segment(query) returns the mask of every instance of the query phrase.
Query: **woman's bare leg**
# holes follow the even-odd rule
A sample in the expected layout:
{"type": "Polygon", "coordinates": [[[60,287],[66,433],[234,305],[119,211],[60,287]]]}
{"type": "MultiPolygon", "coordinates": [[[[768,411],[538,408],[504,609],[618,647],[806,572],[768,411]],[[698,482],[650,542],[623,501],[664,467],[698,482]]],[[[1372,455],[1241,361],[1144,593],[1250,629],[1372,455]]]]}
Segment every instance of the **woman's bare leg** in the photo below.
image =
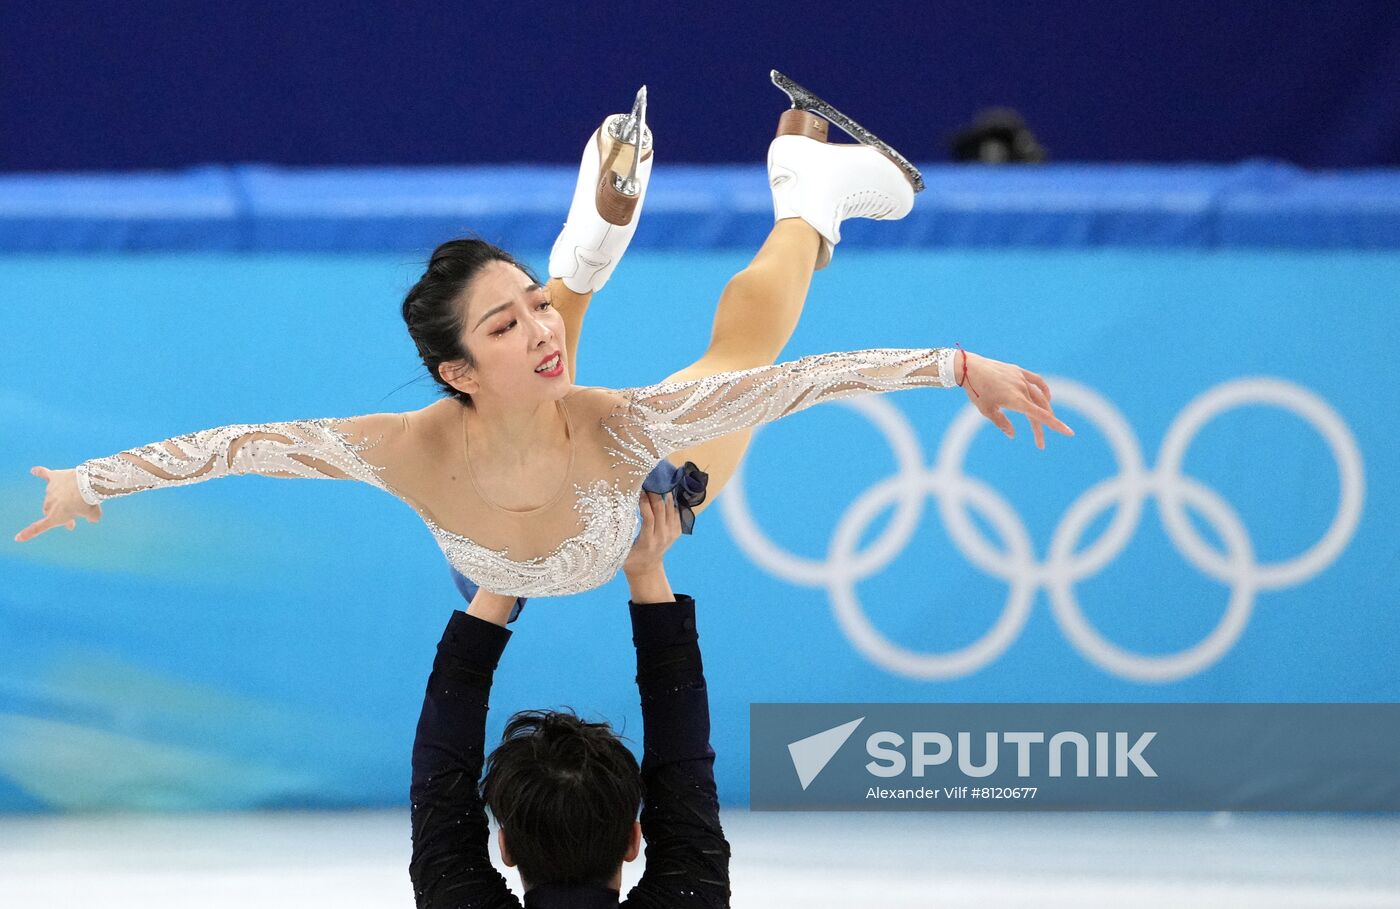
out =
{"type": "MultiPolygon", "coordinates": [[[[719,373],[774,364],[796,326],[808,292],[820,244],[819,234],[801,219],[785,219],[777,222],[751,263],[728,282],[718,302],[709,347],[699,360],[664,381],[687,381],[719,373]]],[[[668,459],[677,466],[691,460],[709,475],[706,502],[694,510],[698,513],[710,504],[735,472],[752,437],[752,429],[730,434],[671,454],[668,459]]]]}
{"type": "Polygon", "coordinates": [[[637,93],[630,113],[609,115],[585,144],[568,218],[550,253],[548,290],[553,304],[565,323],[569,381],[576,379],[578,349],[584,317],[593,292],[603,287],[627,249],[640,218],[643,198],[654,161],[651,131],[645,127],[646,89],[644,85],[637,93]],[[600,191],[600,177],[605,173],[628,178],[631,185],[625,192],[610,182],[600,191]]]}
{"type": "Polygon", "coordinates": [[[577,366],[577,353],[582,326],[593,293],[578,294],[572,291],[560,279],[552,278],[546,286],[553,306],[560,314],[564,322],[566,335],[565,350],[570,382],[575,381],[577,366]]]}

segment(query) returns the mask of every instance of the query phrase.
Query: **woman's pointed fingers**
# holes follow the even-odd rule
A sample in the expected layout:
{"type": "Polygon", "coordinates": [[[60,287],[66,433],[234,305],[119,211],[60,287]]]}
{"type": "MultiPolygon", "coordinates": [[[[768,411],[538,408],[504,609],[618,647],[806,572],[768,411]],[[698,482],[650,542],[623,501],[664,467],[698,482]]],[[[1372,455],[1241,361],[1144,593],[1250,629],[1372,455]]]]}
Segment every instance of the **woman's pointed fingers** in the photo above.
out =
{"type": "Polygon", "coordinates": [[[15,537],[16,542],[26,542],[56,526],[56,523],[45,517],[21,530],[15,537]]]}
{"type": "Polygon", "coordinates": [[[1041,389],[1045,396],[1047,401],[1051,400],[1052,396],[1047,382],[1038,374],[1026,370],[1026,379],[1041,389]]]}
{"type": "Polygon", "coordinates": [[[1015,431],[1012,423],[999,408],[984,412],[984,415],[1005,434],[1010,438],[1014,438],[1015,431]]]}
{"type": "Polygon", "coordinates": [[[1043,450],[1045,446],[1043,425],[1040,421],[1033,419],[1029,419],[1032,427],[1035,443],[1037,448],[1043,450]]]}
{"type": "MultiPolygon", "coordinates": [[[[1045,392],[1028,378],[1026,388],[1033,402],[1048,411],[1049,407],[1045,392]]],[[[1036,448],[1044,450],[1044,431],[1043,422],[1033,415],[1027,415],[1033,429],[1036,448]]]]}
{"type": "Polygon", "coordinates": [[[1046,423],[1060,432],[1069,436],[1074,436],[1075,434],[1073,430],[1057,418],[1054,417],[1052,412],[1045,411],[1049,418],[1046,423]]]}
{"type": "Polygon", "coordinates": [[[1074,431],[1056,417],[1048,408],[1033,403],[1026,413],[1028,417],[1039,420],[1057,431],[1069,436],[1075,436],[1074,431]]]}

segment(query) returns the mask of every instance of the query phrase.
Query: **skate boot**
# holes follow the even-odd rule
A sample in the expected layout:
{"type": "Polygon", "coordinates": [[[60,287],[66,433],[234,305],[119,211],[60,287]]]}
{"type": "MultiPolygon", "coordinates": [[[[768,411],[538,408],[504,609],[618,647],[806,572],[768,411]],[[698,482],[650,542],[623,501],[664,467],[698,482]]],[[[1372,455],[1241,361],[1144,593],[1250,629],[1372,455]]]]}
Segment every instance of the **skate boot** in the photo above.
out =
{"type": "Polygon", "coordinates": [[[769,180],[773,195],[775,219],[802,218],[824,238],[815,268],[819,270],[829,264],[834,247],[840,240],[840,223],[847,218],[860,217],[882,220],[897,220],[910,213],[914,194],[925,188],[921,174],[906,158],[836,109],[775,70],[771,74],[772,82],[789,96],[793,107],[781,115],[777,136],[770,145],[768,157],[769,180]],[[829,127],[833,123],[861,144],[827,144],[829,127]]]}
{"type": "Polygon", "coordinates": [[[605,284],[627,247],[637,226],[653,161],[651,132],[645,125],[646,86],[638,91],[631,113],[610,115],[588,141],[583,151],[579,175],[567,220],[550,253],[549,276],[560,279],[571,291],[582,294],[595,292],[605,284]]]}

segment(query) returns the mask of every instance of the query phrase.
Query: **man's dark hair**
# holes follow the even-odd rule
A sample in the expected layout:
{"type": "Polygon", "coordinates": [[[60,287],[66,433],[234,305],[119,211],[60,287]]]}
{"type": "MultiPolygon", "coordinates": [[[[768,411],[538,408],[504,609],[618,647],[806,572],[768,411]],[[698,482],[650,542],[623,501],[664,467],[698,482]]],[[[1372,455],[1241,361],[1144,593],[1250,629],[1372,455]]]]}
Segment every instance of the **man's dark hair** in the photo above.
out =
{"type": "Polygon", "coordinates": [[[501,743],[489,756],[480,792],[504,833],[505,844],[526,885],[555,884],[608,884],[624,860],[643,793],[640,770],[635,758],[606,722],[586,722],[571,712],[531,710],[516,713],[507,723],[501,743]]]}

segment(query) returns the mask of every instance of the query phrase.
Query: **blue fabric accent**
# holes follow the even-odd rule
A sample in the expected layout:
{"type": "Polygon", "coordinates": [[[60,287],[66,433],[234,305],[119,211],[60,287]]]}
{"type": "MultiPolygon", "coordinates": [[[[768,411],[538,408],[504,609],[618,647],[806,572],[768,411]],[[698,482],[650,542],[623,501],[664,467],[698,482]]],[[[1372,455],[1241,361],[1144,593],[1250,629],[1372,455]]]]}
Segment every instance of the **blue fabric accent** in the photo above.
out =
{"type": "MultiPolygon", "coordinates": [[[[513,250],[548,249],[565,217],[577,174],[571,167],[525,165],[294,169],[234,164],[160,173],[0,174],[0,252],[81,252],[213,250],[280,252],[382,252],[426,254],[436,243],[469,230],[513,250]]],[[[1059,164],[1036,166],[922,165],[927,185],[909,216],[897,222],[848,221],[841,230],[852,249],[967,248],[1145,248],[1400,249],[1400,170],[1309,171],[1277,161],[1253,160],[1238,164],[1176,166],[1059,164]]],[[[772,226],[772,207],[764,169],[757,165],[669,165],[648,190],[644,227],[632,241],[632,249],[757,249],[772,226]]]]}
{"type": "Polygon", "coordinates": [[[664,459],[656,465],[642,484],[643,490],[659,495],[674,494],[674,501],[680,513],[683,534],[691,535],[694,521],[693,508],[705,501],[708,476],[689,460],[679,468],[664,459]]]}
{"type": "MultiPolygon", "coordinates": [[[[643,481],[643,489],[658,495],[671,494],[681,516],[682,533],[691,535],[694,522],[693,508],[705,501],[708,475],[688,460],[679,468],[664,459],[657,464],[643,481]]],[[[449,565],[455,586],[469,604],[479,591],[479,585],[449,565]]],[[[528,597],[518,597],[507,623],[513,623],[523,610],[528,597]]]]}

